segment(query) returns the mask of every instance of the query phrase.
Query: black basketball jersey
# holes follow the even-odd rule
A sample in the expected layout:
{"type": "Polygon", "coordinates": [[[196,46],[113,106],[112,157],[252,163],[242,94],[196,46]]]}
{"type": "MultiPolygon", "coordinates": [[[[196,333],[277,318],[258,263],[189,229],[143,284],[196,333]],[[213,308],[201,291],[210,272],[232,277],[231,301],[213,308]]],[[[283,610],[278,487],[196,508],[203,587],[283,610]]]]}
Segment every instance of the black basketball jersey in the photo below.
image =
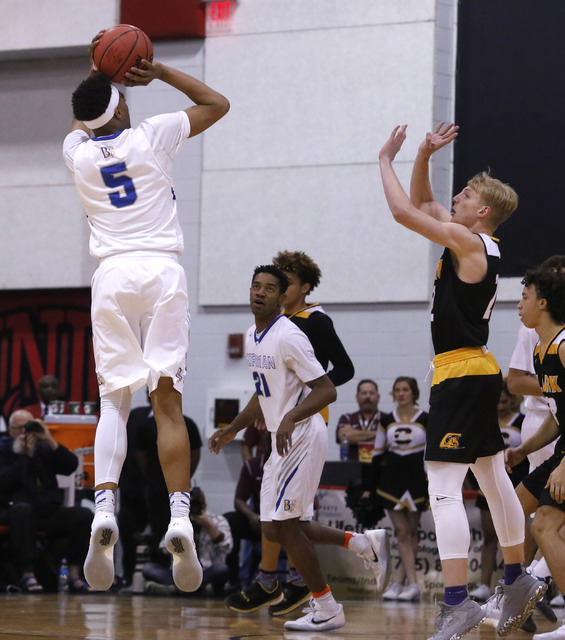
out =
{"type": "Polygon", "coordinates": [[[316,357],[326,372],[330,362],[333,368],[328,372],[328,376],[335,386],[340,386],[354,377],[354,366],[335,330],[332,320],[325,312],[319,303],[315,303],[294,314],[286,316],[303,331],[311,342],[316,357]]]}
{"type": "Polygon", "coordinates": [[[548,403],[561,431],[561,435],[556,446],[556,451],[565,449],[565,369],[562,364],[558,353],[559,345],[565,341],[565,326],[555,336],[545,351],[545,353],[541,353],[539,342],[534,349],[534,366],[543,395],[549,399],[548,403]]]}
{"type": "Polygon", "coordinates": [[[478,234],[484,243],[487,261],[487,272],[484,279],[477,283],[465,283],[457,276],[450,249],[445,249],[437,267],[432,302],[432,337],[435,355],[456,349],[482,346],[487,344],[489,332],[488,324],[496,298],[500,257],[497,241],[485,234],[478,234]]]}

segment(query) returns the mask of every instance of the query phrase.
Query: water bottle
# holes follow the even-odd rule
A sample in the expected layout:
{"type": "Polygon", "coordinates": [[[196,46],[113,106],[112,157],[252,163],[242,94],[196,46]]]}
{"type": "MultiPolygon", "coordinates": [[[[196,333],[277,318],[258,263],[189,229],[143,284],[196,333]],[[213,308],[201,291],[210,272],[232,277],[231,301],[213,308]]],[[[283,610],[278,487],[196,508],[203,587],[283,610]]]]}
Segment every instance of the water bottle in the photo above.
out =
{"type": "Polygon", "coordinates": [[[62,560],[59,571],[58,584],[58,593],[60,594],[67,593],[69,589],[69,571],[66,558],[62,558],[62,560]]]}
{"type": "Polygon", "coordinates": [[[340,461],[347,461],[349,458],[349,445],[345,433],[342,433],[340,437],[340,461]]]}

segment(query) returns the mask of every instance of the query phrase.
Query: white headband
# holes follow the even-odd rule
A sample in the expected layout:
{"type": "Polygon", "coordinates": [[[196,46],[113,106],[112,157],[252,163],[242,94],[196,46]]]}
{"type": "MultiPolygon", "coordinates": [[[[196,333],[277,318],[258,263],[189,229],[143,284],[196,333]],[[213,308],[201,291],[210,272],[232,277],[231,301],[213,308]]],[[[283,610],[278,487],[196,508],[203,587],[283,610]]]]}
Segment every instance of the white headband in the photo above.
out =
{"type": "Polygon", "coordinates": [[[87,121],[83,121],[86,126],[90,129],[93,130],[101,127],[108,123],[114,116],[115,109],[118,105],[120,96],[118,89],[113,85],[111,85],[111,96],[107,107],[104,113],[94,120],[87,121]]]}

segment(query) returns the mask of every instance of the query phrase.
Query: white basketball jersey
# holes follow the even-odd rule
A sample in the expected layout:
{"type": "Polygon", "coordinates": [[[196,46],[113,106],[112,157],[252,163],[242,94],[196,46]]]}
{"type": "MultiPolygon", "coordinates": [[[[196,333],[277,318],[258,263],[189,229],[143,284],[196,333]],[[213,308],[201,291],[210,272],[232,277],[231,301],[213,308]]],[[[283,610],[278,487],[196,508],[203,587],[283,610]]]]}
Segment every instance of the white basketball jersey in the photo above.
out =
{"type": "Polygon", "coordinates": [[[293,408],[311,392],[306,383],[325,375],[325,371],[316,358],[311,343],[305,335],[291,320],[280,314],[263,332],[257,335],[255,325],[247,331],[246,348],[247,364],[252,374],[262,411],[269,431],[276,432],[284,415],[293,408]]]}
{"type": "Polygon", "coordinates": [[[115,134],[91,139],[83,130],[75,130],[66,136],[63,147],[64,160],[73,174],[79,197],[84,207],[91,230],[90,253],[98,259],[126,251],[154,250],[181,253],[184,246],[182,232],[177,218],[176,203],[172,178],[172,163],[180,145],[190,135],[190,122],[186,113],[181,111],[149,118],[134,129],[126,129],[115,134]]]}
{"type": "MultiPolygon", "coordinates": [[[[534,362],[534,349],[539,340],[538,334],[536,333],[535,329],[526,327],[522,324],[519,329],[517,342],[508,367],[515,369],[528,372],[535,375],[534,362]]],[[[545,411],[549,412],[549,408],[545,399],[541,396],[525,396],[525,400],[524,405],[527,410],[545,411]]]]}

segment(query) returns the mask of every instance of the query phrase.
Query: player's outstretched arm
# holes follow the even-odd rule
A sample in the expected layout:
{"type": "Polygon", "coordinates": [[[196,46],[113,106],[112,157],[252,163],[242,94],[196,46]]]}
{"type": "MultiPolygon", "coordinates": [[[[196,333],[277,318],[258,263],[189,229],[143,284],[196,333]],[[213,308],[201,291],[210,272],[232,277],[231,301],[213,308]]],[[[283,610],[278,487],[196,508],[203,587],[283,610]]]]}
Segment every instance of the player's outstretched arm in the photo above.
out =
{"type": "Polygon", "coordinates": [[[410,187],[410,198],[414,206],[440,221],[450,221],[450,212],[434,200],[433,194],[429,177],[429,161],[433,153],[452,142],[458,136],[458,126],[452,123],[446,125],[442,121],[433,132],[428,132],[419,147],[413,168],[410,187]]]}
{"type": "Polygon", "coordinates": [[[234,439],[238,432],[246,428],[262,415],[256,392],[252,397],[247,405],[234,419],[228,426],[217,430],[209,439],[208,447],[211,452],[218,454],[223,446],[234,439]]]}
{"type": "Polygon", "coordinates": [[[407,228],[420,234],[433,242],[452,249],[459,257],[470,254],[484,255],[483,243],[478,236],[462,225],[436,219],[414,206],[398,179],[393,167],[393,161],[400,149],[406,137],[406,124],[395,128],[379,153],[379,164],[384,191],[390,209],[396,221],[407,228]]]}
{"type": "Polygon", "coordinates": [[[191,126],[190,137],[197,135],[208,128],[220,119],[229,111],[230,105],[228,100],[222,95],[195,78],[174,68],[156,61],[150,62],[144,59],[139,67],[134,67],[124,76],[124,85],[129,86],[145,86],[155,79],[159,79],[185,94],[196,105],[185,109],[190,121],[191,126]]]}

